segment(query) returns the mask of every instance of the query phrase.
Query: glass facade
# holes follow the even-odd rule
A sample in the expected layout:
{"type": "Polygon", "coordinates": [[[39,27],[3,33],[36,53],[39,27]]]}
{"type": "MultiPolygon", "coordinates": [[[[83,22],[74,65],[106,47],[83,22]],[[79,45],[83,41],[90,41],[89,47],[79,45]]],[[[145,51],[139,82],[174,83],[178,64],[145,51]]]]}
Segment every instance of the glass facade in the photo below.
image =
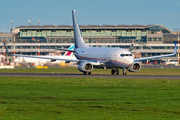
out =
{"type": "MultiPolygon", "coordinates": [[[[126,36],[146,36],[146,32],[142,34],[141,31],[137,31],[137,35],[135,35],[135,33],[133,30],[133,34],[131,31],[121,30],[116,31],[108,30],[99,30],[101,31],[93,30],[81,30],[82,36],[85,37],[110,37],[123,36],[128,37],[126,36]]],[[[21,29],[20,32],[20,37],[71,37],[75,36],[73,34],[73,30],[54,30],[52,33],[52,30],[42,30],[38,32],[34,30],[25,30],[21,29]]]]}
{"type": "MultiPolygon", "coordinates": [[[[139,42],[146,42],[146,35],[147,35],[149,31],[148,29],[142,30],[103,30],[99,29],[101,30],[81,30],[82,35],[87,43],[106,43],[110,42],[111,43],[115,42],[118,43],[118,42],[125,43],[130,43],[133,41],[131,40],[136,40],[139,42]],[[113,38],[115,39],[112,39],[113,38]]],[[[73,35],[73,30],[35,30],[31,30],[21,29],[19,35],[20,33],[20,38],[18,38],[22,40],[16,42],[24,43],[23,42],[33,43],[38,41],[36,40],[41,40],[41,42],[50,42],[46,40],[48,39],[49,41],[51,38],[51,42],[54,43],[60,43],[64,41],[66,43],[73,43],[73,39],[74,33],[73,35]]]]}
{"type": "Polygon", "coordinates": [[[149,30],[151,34],[157,33],[158,32],[167,33],[171,33],[171,31],[164,27],[160,26],[152,26],[148,28],[150,29],[149,30]]]}

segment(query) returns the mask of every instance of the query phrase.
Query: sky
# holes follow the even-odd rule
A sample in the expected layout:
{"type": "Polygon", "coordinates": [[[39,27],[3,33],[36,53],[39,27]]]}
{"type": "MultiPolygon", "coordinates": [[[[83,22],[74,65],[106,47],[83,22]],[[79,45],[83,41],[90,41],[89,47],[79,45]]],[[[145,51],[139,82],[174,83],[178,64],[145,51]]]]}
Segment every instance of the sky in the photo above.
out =
{"type": "Polygon", "coordinates": [[[136,24],[145,25],[153,24],[158,25],[162,25],[166,27],[171,30],[175,31],[180,30],[180,0],[0,0],[1,5],[0,8],[0,32],[9,32],[12,27],[11,21],[13,21],[13,27],[17,27],[23,25],[29,25],[28,20],[31,20],[31,25],[38,25],[38,21],[41,21],[40,25],[72,25],[72,10],[76,10],[76,14],[80,25],[108,25],[106,24],[115,25],[132,25],[136,24]]]}

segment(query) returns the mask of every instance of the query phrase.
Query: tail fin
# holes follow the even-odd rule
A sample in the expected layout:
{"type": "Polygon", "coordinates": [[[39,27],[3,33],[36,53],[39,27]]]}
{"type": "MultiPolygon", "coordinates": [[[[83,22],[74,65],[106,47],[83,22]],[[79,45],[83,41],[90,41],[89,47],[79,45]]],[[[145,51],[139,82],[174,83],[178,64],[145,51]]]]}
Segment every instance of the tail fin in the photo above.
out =
{"type": "Polygon", "coordinates": [[[81,34],[78,22],[76,18],[75,11],[74,9],[72,12],[73,26],[74,32],[74,36],[75,48],[88,47],[89,47],[84,41],[81,34]]]}
{"type": "MultiPolygon", "coordinates": [[[[74,53],[70,51],[66,51],[64,54],[64,56],[70,56],[74,53]]],[[[71,45],[68,50],[73,50],[74,49],[74,45],[71,45]]]]}

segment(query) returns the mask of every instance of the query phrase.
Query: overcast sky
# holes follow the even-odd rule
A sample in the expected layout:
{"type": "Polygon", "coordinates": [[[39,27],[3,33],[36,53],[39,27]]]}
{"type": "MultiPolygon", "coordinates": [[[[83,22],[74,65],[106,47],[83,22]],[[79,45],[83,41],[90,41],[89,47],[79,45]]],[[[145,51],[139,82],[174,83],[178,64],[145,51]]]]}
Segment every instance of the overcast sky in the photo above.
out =
{"type": "Polygon", "coordinates": [[[180,29],[180,0],[1,0],[0,15],[0,32],[3,32],[3,23],[4,25],[4,31],[9,33],[12,26],[10,22],[12,19],[13,23],[13,27],[17,27],[23,25],[28,25],[28,20],[31,19],[31,25],[37,25],[40,20],[42,25],[72,25],[72,10],[76,10],[76,14],[80,25],[106,25],[104,24],[118,25],[122,24],[127,25],[139,24],[144,25],[153,24],[162,25],[166,27],[171,30],[172,29],[180,29]]]}

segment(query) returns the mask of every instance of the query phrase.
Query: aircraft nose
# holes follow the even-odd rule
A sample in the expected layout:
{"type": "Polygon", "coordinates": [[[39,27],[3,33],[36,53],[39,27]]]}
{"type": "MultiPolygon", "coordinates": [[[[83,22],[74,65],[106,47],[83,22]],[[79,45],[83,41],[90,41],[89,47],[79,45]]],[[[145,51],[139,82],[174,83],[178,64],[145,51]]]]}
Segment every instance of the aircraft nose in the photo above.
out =
{"type": "Polygon", "coordinates": [[[133,64],[134,60],[133,57],[131,57],[127,59],[127,63],[129,64],[133,64]]]}

